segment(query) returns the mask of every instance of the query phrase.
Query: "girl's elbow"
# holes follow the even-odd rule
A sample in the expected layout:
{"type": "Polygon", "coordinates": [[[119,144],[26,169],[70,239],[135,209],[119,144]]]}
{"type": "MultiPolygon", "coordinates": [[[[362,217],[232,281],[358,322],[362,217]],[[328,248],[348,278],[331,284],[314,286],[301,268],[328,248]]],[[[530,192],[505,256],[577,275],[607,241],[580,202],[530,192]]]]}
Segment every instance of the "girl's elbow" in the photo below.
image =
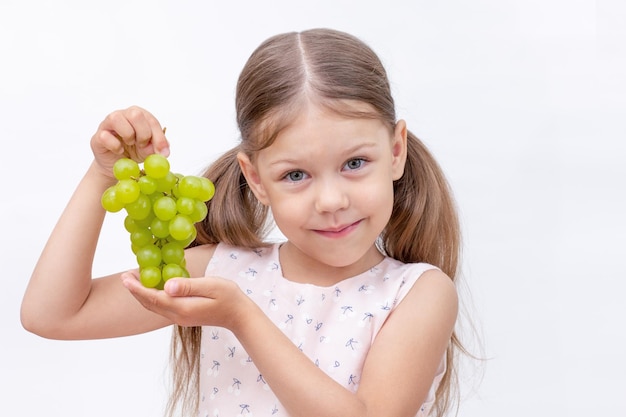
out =
{"type": "Polygon", "coordinates": [[[43,336],[44,330],[41,325],[39,320],[37,320],[35,316],[23,303],[20,312],[20,321],[23,328],[27,331],[36,335],[43,336]]]}
{"type": "Polygon", "coordinates": [[[38,336],[49,339],[60,339],[58,330],[58,326],[53,326],[51,322],[47,320],[44,314],[36,311],[36,309],[30,308],[27,303],[22,303],[20,314],[20,321],[23,328],[27,331],[38,336]]]}

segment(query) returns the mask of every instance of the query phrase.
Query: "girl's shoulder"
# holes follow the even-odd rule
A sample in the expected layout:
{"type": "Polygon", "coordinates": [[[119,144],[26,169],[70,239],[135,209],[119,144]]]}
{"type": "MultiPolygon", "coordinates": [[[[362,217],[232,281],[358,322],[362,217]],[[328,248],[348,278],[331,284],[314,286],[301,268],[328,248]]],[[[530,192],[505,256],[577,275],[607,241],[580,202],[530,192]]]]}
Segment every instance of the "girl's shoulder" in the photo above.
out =
{"type": "Polygon", "coordinates": [[[378,268],[384,269],[388,273],[404,276],[413,276],[417,278],[426,271],[433,270],[441,270],[437,266],[424,262],[420,262],[406,263],[391,257],[385,256],[384,260],[379,264],[378,268]]]}

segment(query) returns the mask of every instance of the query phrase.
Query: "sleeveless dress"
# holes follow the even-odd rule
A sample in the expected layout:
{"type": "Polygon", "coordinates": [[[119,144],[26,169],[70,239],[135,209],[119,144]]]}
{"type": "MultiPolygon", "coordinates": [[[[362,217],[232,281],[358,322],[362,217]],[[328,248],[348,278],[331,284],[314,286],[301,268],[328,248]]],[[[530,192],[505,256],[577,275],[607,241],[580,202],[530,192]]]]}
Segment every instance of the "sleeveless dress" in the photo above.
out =
{"type": "MultiPolygon", "coordinates": [[[[382,325],[398,303],[403,299],[422,273],[435,267],[426,263],[406,264],[387,257],[371,270],[344,280],[331,287],[324,287],[290,281],[283,277],[279,261],[279,242],[272,246],[255,250],[218,244],[205,274],[234,280],[240,287],[289,338],[305,354],[320,368],[336,381],[352,392],[357,390],[365,357],[382,325]]],[[[287,413],[239,342],[229,330],[220,327],[204,326],[202,331],[200,367],[200,398],[199,417],[259,417],[264,416],[287,417],[287,413]]],[[[416,417],[427,416],[435,399],[435,392],[445,371],[445,356],[440,365],[425,402],[416,417]]]]}

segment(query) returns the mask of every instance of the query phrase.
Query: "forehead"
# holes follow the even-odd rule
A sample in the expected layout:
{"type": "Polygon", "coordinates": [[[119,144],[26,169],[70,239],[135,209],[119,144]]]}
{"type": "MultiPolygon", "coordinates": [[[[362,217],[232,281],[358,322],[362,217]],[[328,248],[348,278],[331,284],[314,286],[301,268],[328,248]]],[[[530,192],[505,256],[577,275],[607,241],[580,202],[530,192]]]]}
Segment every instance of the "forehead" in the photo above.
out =
{"type": "MultiPolygon", "coordinates": [[[[294,103],[284,105],[272,112],[257,124],[253,134],[249,139],[246,148],[253,153],[271,146],[279,135],[286,130],[292,129],[300,123],[306,117],[312,114],[316,114],[324,118],[337,120],[358,119],[383,121],[381,114],[371,105],[362,101],[341,99],[324,99],[307,97],[294,103]]],[[[390,130],[394,127],[389,123],[390,130]]]]}
{"type": "Polygon", "coordinates": [[[294,121],[279,132],[271,144],[256,154],[256,159],[259,164],[272,166],[281,163],[289,163],[323,165],[325,161],[335,165],[338,160],[354,157],[354,153],[381,151],[391,144],[392,131],[380,119],[347,117],[327,110],[314,107],[310,107],[299,115],[294,121]]]}

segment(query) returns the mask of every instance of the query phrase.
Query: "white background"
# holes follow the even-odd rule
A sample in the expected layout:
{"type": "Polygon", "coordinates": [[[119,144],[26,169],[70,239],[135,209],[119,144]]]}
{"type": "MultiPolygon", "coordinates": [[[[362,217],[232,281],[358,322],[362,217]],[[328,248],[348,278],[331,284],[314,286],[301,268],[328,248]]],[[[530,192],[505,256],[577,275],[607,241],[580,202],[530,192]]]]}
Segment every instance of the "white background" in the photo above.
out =
{"type": "MultiPolygon", "coordinates": [[[[167,128],[172,147],[171,165],[177,171],[193,175],[237,141],[233,101],[236,77],[248,56],[262,40],[275,33],[324,26],[349,31],[366,41],[382,56],[391,77],[399,114],[436,154],[454,187],[464,230],[464,297],[484,342],[487,361],[477,371],[467,366],[460,417],[626,415],[625,271],[626,153],[626,29],[625,6],[584,0],[364,1],[171,1],[1,1],[0,6],[0,87],[2,286],[0,293],[0,395],[3,416],[160,416],[165,390],[169,330],[115,340],[75,342],[48,341],[23,331],[19,321],[19,307],[30,273],[54,223],[90,161],[89,138],[106,113],[135,103],[150,109],[167,128]]],[[[133,266],[120,216],[107,218],[93,274],[99,275],[133,266]]]]}

